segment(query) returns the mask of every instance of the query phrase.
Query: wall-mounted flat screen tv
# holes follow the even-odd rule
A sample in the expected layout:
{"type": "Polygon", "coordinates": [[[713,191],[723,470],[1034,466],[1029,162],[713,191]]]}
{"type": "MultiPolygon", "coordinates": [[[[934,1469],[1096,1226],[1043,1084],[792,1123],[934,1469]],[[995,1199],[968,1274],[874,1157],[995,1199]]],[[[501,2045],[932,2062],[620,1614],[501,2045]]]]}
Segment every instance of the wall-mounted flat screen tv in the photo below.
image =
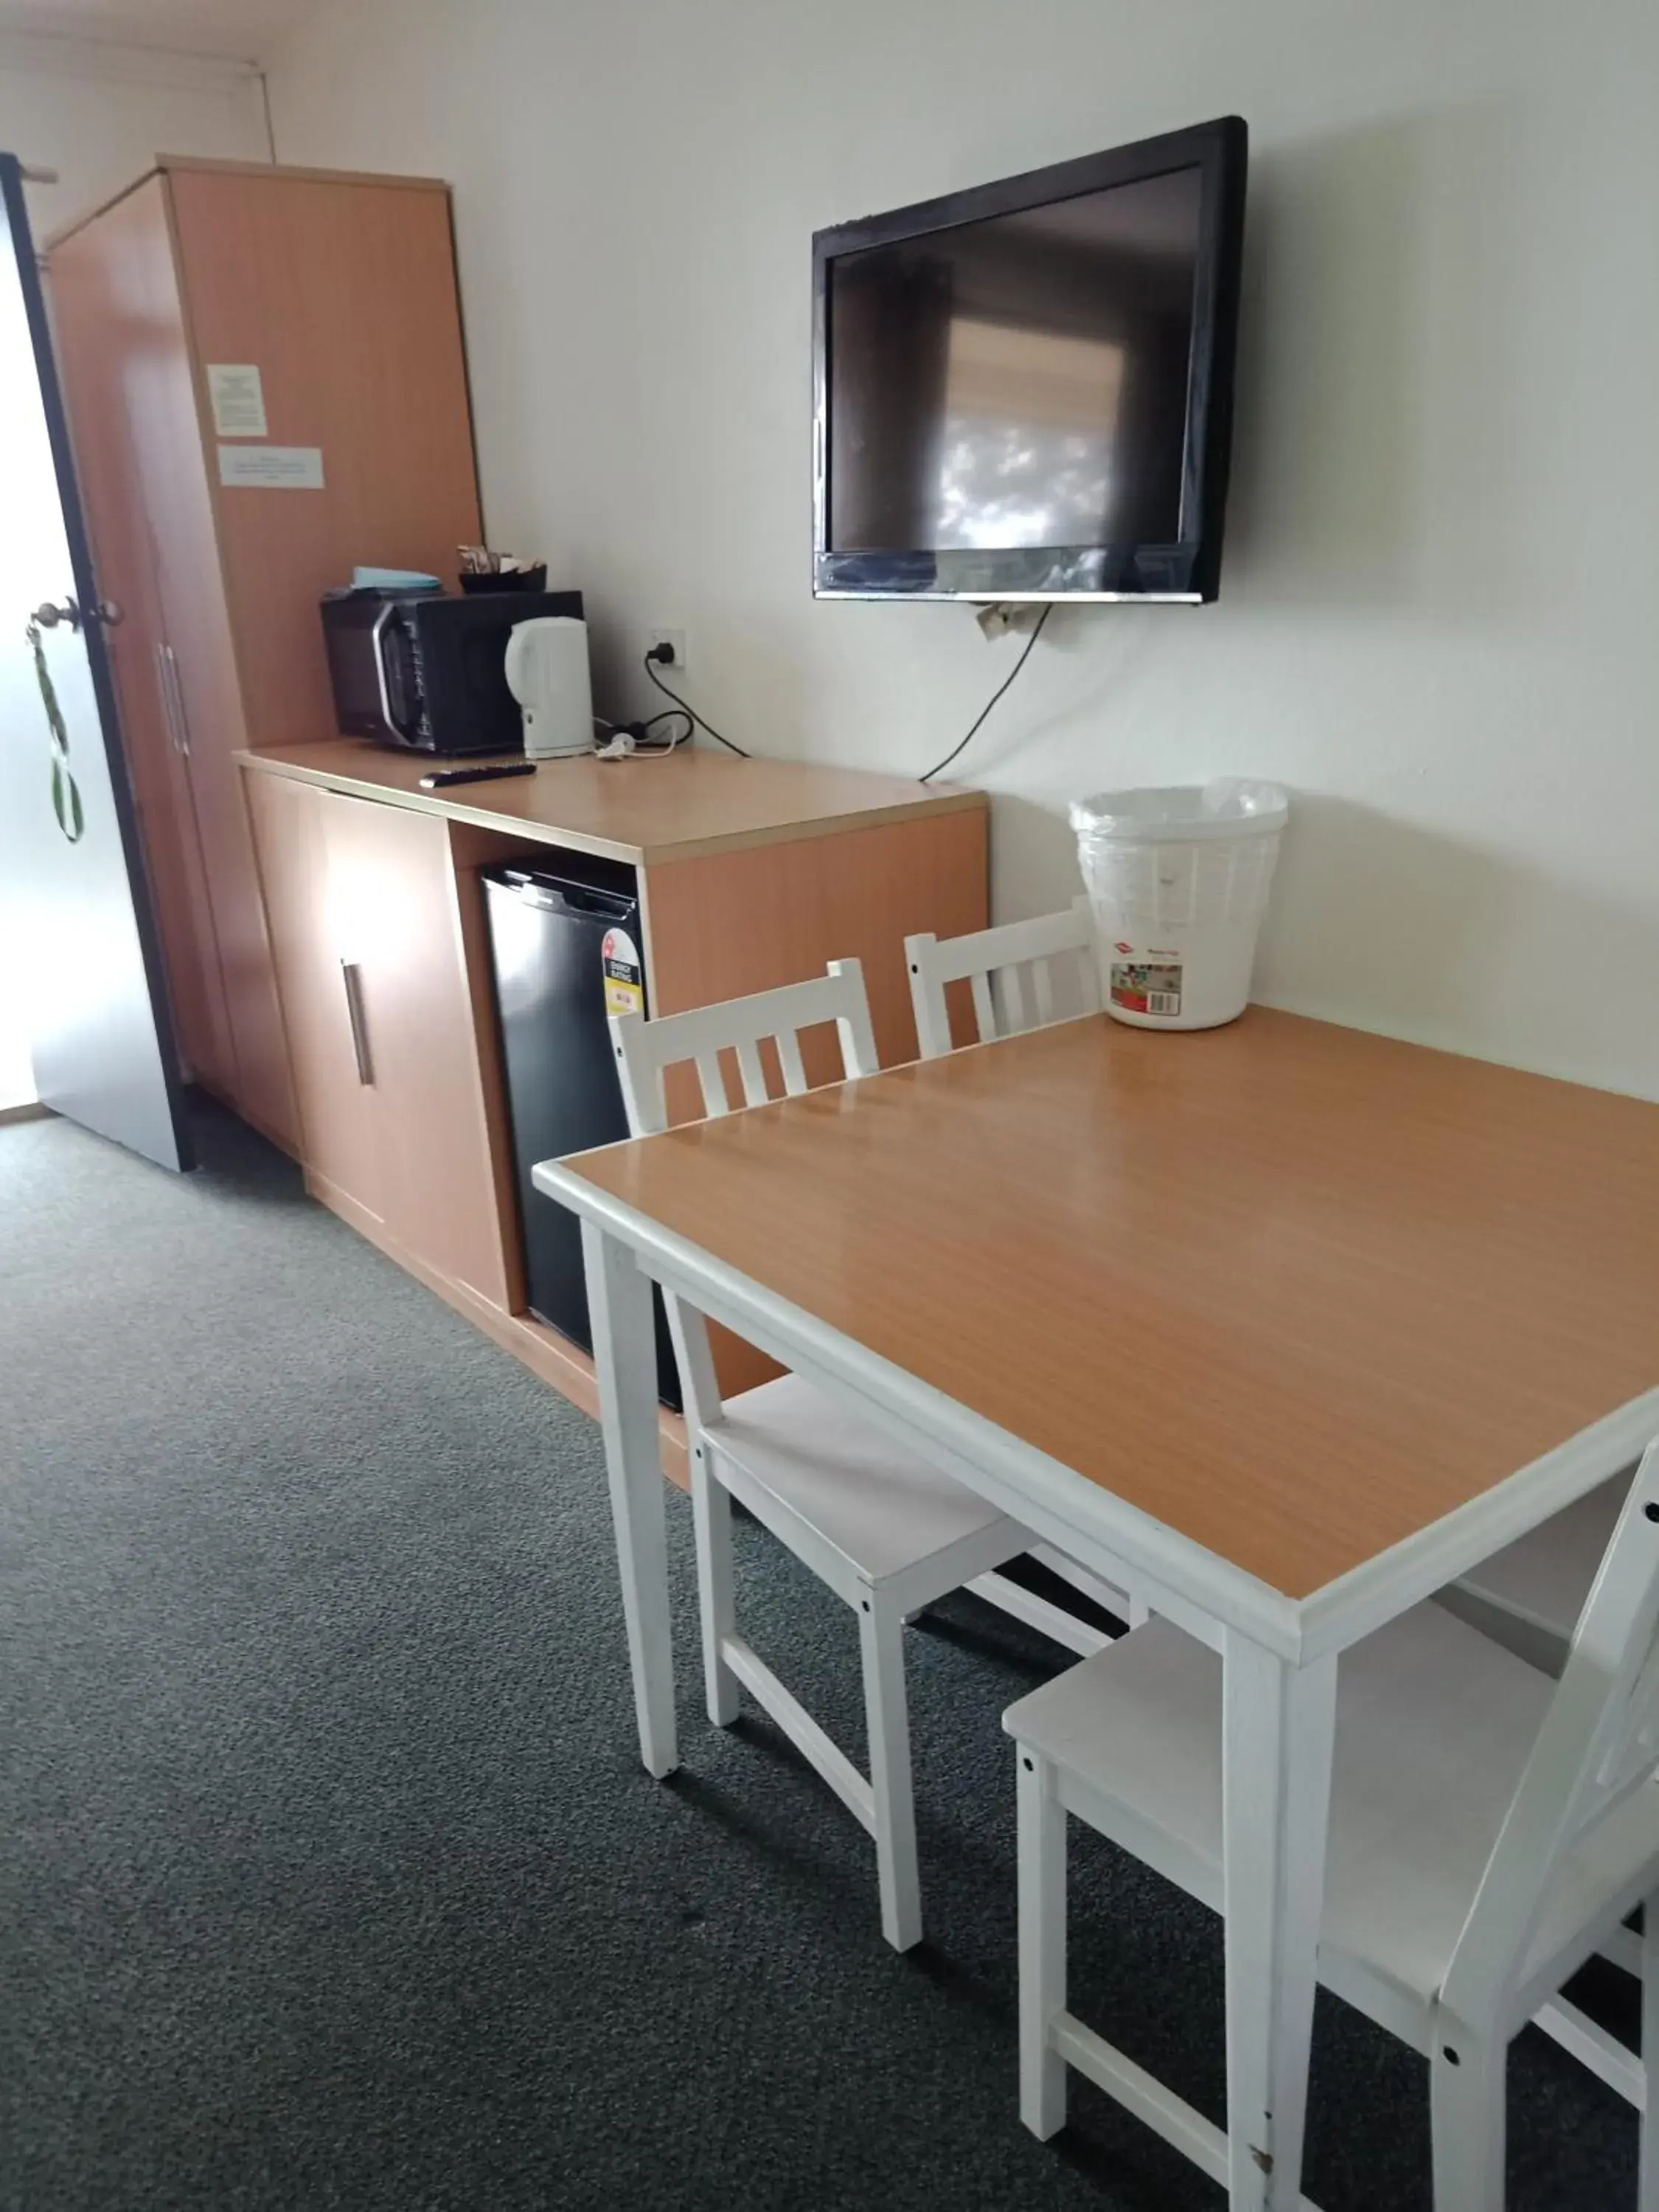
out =
{"type": "Polygon", "coordinates": [[[1142,599],[1196,603],[1217,595],[1228,463],[1247,156],[1246,124],[1230,117],[817,234],[814,238],[815,592],[821,597],[988,600],[1142,599]]]}

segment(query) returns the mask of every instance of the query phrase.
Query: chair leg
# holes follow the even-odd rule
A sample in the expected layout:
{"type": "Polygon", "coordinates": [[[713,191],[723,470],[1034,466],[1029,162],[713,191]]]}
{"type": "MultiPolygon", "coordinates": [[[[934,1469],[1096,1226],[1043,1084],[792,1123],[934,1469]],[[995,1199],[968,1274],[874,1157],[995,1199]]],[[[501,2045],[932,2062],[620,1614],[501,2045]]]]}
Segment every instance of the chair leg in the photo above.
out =
{"type": "Polygon", "coordinates": [[[716,1726],[729,1727],[739,1712],[738,1683],[721,1656],[722,1640],[735,1632],[730,1496],[724,1485],[708,1470],[706,1448],[699,1442],[691,1454],[692,1496],[706,1699],[709,1718],[716,1726]]]}
{"type": "Polygon", "coordinates": [[[1656,2119],[1656,2102],[1659,2100],[1659,1893],[1648,1898],[1643,1911],[1643,1976],[1641,2048],[1646,2092],[1641,2124],[1638,2212],[1659,2212],[1659,2123],[1656,2119]]]}
{"type": "Polygon", "coordinates": [[[922,1932],[901,1613],[877,1593],[866,1590],[859,1600],[859,1612],[874,1825],[883,1933],[896,1950],[907,1950],[920,1940],[922,1932]]]}
{"type": "Polygon", "coordinates": [[[1484,2048],[1465,2037],[1451,2047],[1443,2039],[1430,2056],[1434,2212],[1504,2212],[1506,2134],[1505,2094],[1507,2044],[1484,2048]],[[1455,2047],[1455,2060],[1447,2055],[1455,2047]]]}
{"type": "Polygon", "coordinates": [[[1053,1766],[1024,1745],[1017,1745],[1020,2111],[1024,2124],[1041,2140],[1047,2140],[1066,2124],[1068,2067],[1050,2040],[1050,2024],[1066,2004],[1066,1814],[1054,1790],[1053,1766]]]}

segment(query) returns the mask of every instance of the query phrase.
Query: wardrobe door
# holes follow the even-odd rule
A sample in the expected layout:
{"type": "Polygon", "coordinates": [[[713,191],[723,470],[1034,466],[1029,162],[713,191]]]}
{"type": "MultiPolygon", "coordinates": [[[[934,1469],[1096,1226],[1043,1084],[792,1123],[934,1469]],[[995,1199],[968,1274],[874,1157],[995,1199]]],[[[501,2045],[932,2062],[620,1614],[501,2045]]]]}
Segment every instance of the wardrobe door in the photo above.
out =
{"type": "Polygon", "coordinates": [[[145,181],[139,192],[157,195],[165,225],[145,265],[154,349],[153,444],[146,453],[145,490],[155,551],[161,604],[194,821],[212,913],[222,987],[234,1045],[235,1078],[230,1098],[245,1118],[287,1150],[297,1149],[298,1133],[270,948],[236,752],[248,742],[209,473],[211,455],[190,320],[179,271],[179,247],[170,177],[145,181]]]}
{"type": "Polygon", "coordinates": [[[167,171],[182,287],[200,386],[198,399],[247,733],[252,748],[331,739],[337,731],[317,606],[324,591],[346,583],[362,562],[454,576],[457,545],[479,538],[480,521],[448,193],[441,183],[198,167],[179,161],[167,171]],[[205,376],[215,363],[258,371],[261,432],[216,434],[205,376]],[[310,465],[277,484],[238,474],[264,445],[306,456],[310,465]]]}
{"type": "Polygon", "coordinates": [[[189,369],[179,343],[176,297],[161,179],[155,178],[62,241],[49,258],[48,281],[55,342],[94,562],[104,591],[122,607],[124,619],[106,632],[134,798],[161,939],[168,993],[185,1073],[229,1095],[236,1090],[235,1054],[173,682],[146,485],[176,465],[167,418],[169,380],[189,394],[189,369]]]}

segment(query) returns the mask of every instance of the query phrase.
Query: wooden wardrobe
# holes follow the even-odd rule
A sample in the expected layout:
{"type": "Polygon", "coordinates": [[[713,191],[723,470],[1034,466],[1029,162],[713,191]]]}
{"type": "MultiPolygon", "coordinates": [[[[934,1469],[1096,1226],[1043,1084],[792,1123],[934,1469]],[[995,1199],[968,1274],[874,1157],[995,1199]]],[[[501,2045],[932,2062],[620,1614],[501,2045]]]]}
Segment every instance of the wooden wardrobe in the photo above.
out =
{"type": "Polygon", "coordinates": [[[235,752],[329,740],[336,734],[317,603],[362,562],[453,575],[456,545],[482,537],[447,186],[438,181],[164,158],[125,193],[49,242],[46,268],[60,366],[99,586],[124,612],[109,635],[125,736],[185,1070],[290,1152],[299,1137],[264,914],[235,752]]]}

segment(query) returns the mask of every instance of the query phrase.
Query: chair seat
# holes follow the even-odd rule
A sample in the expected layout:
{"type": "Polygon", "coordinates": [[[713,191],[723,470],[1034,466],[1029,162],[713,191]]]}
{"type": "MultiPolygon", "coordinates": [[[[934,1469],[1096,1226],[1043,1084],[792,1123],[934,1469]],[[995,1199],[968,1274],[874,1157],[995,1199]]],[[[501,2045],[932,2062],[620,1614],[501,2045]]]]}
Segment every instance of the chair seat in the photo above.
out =
{"type": "Polygon", "coordinates": [[[720,1417],[703,1430],[705,1443],[736,1471],[732,1489],[750,1504],[749,1485],[778,1500],[838,1554],[859,1579],[876,1584],[908,1571],[966,1540],[1006,1528],[1010,1558],[1031,1540],[1018,1525],[951,1477],[794,1375],[785,1375],[724,1401],[720,1417]]]}
{"type": "MultiPolygon", "coordinates": [[[[1425,1603],[1356,1646],[1340,1661],[1328,1863],[1319,1977],[1385,2026],[1423,2047],[1431,2008],[1556,1685],[1438,1606],[1425,1603]]],[[[1010,1708],[1004,1726],[1049,1759],[1083,1790],[1070,1808],[1218,1911],[1222,1907],[1222,1667],[1219,1656],[1169,1623],[1157,1619],[1010,1708]]],[[[1649,1786],[1595,1838],[1598,1886],[1613,1852],[1632,1880],[1659,1855],[1659,1788],[1649,1786]]],[[[1534,1961],[1543,1961],[1577,1934],[1581,1898],[1570,1857],[1533,1948],[1534,1961]]]]}
{"type": "Polygon", "coordinates": [[[1628,1473],[1599,1486],[1460,1578],[1458,1588],[1537,1627],[1559,1644],[1562,1660],[1631,1487],[1628,1473]]]}

